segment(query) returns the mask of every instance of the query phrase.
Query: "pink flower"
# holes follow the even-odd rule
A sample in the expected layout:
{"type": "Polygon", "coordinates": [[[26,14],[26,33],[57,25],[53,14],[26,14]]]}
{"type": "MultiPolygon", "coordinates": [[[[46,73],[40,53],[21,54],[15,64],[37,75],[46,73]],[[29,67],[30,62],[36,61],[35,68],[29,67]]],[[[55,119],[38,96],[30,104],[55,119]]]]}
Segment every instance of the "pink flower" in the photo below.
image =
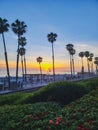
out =
{"type": "Polygon", "coordinates": [[[49,120],[49,123],[50,125],[53,124],[53,120],[49,120]]]}
{"type": "Polygon", "coordinates": [[[59,121],[56,121],[55,125],[58,126],[59,125],[59,121]]]}
{"type": "Polygon", "coordinates": [[[60,123],[62,120],[59,116],[58,118],[57,116],[56,121],[60,123]]]}

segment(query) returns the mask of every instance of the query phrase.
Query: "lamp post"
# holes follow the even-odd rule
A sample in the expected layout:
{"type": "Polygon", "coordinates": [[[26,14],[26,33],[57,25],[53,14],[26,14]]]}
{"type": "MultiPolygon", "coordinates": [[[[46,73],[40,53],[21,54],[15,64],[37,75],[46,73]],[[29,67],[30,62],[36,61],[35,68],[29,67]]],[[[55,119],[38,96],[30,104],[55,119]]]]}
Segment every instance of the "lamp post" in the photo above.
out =
{"type": "Polygon", "coordinates": [[[55,71],[54,58],[54,46],[53,45],[54,41],[56,41],[57,34],[56,33],[52,33],[51,31],[51,33],[47,35],[48,41],[51,42],[52,46],[52,58],[53,70],[53,79],[55,82],[55,71]]]}

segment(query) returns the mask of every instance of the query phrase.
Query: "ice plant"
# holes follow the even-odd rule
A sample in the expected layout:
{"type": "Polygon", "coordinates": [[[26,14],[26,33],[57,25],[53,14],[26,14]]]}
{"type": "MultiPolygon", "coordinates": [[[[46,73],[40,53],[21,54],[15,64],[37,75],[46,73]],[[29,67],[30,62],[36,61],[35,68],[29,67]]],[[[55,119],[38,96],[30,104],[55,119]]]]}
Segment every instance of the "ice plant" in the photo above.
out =
{"type": "Polygon", "coordinates": [[[93,123],[93,120],[89,118],[87,121],[89,124],[90,125],[94,124],[93,123]]]}
{"type": "Polygon", "coordinates": [[[32,114],[27,115],[31,118],[32,118],[32,114]]]}
{"type": "Polygon", "coordinates": [[[56,121],[60,123],[62,120],[59,116],[58,118],[57,116],[56,121]]]}
{"type": "Polygon", "coordinates": [[[59,125],[59,121],[56,121],[55,125],[58,126],[59,125]]]}
{"type": "Polygon", "coordinates": [[[49,120],[49,123],[50,125],[53,124],[53,120],[49,120]]]}

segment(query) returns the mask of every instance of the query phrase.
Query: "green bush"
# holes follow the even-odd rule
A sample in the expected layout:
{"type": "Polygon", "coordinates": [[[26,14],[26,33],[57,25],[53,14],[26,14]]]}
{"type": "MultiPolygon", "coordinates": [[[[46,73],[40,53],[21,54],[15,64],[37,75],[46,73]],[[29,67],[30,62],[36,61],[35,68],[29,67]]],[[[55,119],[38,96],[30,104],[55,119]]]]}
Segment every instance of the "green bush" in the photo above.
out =
{"type": "Polygon", "coordinates": [[[92,79],[86,80],[79,82],[86,87],[84,88],[89,92],[93,90],[94,88],[95,90],[97,86],[98,88],[98,78],[96,78],[92,79]]]}
{"type": "Polygon", "coordinates": [[[8,104],[8,105],[12,104],[10,105],[19,104],[25,104],[29,103],[27,104],[38,102],[43,102],[50,101],[57,102],[63,105],[65,105],[81,97],[85,94],[90,92],[91,90],[95,89],[98,85],[98,79],[91,79],[89,80],[83,81],[76,83],[78,82],[70,82],[64,81],[66,82],[60,82],[52,83],[44,87],[33,93],[25,93],[19,92],[21,93],[16,93],[5,95],[1,95],[0,98],[0,106],[3,105],[8,104]]]}
{"type": "Polygon", "coordinates": [[[27,98],[28,96],[29,95],[33,95],[29,93],[16,92],[18,93],[7,94],[5,95],[0,95],[0,106],[5,105],[11,105],[18,104],[18,101],[20,101],[27,98]]]}
{"type": "Polygon", "coordinates": [[[80,83],[66,82],[55,82],[57,83],[53,83],[46,86],[42,88],[33,94],[33,96],[28,96],[26,100],[23,101],[23,103],[30,103],[41,102],[52,101],[57,102],[63,105],[67,104],[81,97],[88,92],[83,85],[79,84],[80,83]]]}

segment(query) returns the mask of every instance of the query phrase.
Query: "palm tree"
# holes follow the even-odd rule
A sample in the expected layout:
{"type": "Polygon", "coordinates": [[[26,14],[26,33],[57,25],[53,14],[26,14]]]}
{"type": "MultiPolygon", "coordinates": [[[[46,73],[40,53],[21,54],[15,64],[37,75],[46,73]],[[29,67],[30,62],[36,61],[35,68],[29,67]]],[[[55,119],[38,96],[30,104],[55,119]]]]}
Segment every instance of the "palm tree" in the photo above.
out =
{"type": "Polygon", "coordinates": [[[74,47],[73,44],[68,44],[67,43],[66,48],[69,52],[70,56],[70,66],[71,76],[72,78],[72,58],[71,51],[73,48],[74,47]]]}
{"type": "Polygon", "coordinates": [[[84,66],[83,62],[84,52],[80,52],[79,55],[80,58],[81,56],[82,68],[81,66],[82,70],[81,68],[82,75],[83,77],[84,73],[84,66]]]}
{"type": "Polygon", "coordinates": [[[6,67],[8,79],[9,89],[10,87],[10,75],[9,70],[8,59],[6,47],[4,35],[4,32],[8,32],[9,28],[8,30],[9,26],[9,24],[8,24],[6,19],[4,19],[0,18],[0,33],[2,36],[4,48],[4,53],[5,57],[6,67]]]}
{"type": "Polygon", "coordinates": [[[91,71],[93,74],[93,59],[94,55],[95,54],[91,53],[89,55],[89,60],[91,64],[91,71]]]}
{"type": "Polygon", "coordinates": [[[25,55],[25,50],[22,46],[20,49],[19,47],[19,53],[18,51],[19,55],[20,53],[21,59],[22,71],[23,79],[24,81],[24,69],[23,65],[24,67],[23,62],[23,55],[25,55]]]}
{"type": "MultiPolygon", "coordinates": [[[[21,37],[19,40],[19,45],[22,46],[23,49],[26,44],[27,44],[26,39],[25,37],[21,37]]],[[[26,79],[27,70],[26,67],[26,61],[25,54],[23,55],[24,57],[24,67],[25,77],[25,81],[26,79]]],[[[26,50],[25,51],[26,53],[26,50]]]]}
{"type": "Polygon", "coordinates": [[[53,78],[55,82],[55,71],[54,58],[54,46],[53,45],[54,41],[56,41],[57,34],[56,33],[52,33],[51,31],[51,33],[47,35],[48,41],[52,43],[52,56],[53,68],[53,78]]]}
{"type": "Polygon", "coordinates": [[[75,76],[75,72],[74,61],[73,55],[75,55],[76,51],[75,49],[71,49],[70,52],[70,53],[72,56],[72,65],[73,73],[75,76]]]}
{"type": "Polygon", "coordinates": [[[20,37],[19,41],[19,45],[23,47],[27,44],[26,39],[25,37],[20,37]]]}
{"type": "Polygon", "coordinates": [[[42,68],[41,67],[42,57],[39,57],[36,59],[39,64],[41,77],[41,84],[42,82],[42,68]]]}
{"type": "Polygon", "coordinates": [[[96,73],[98,76],[98,57],[95,57],[95,59],[94,63],[96,66],[96,73]]]}
{"type": "Polygon", "coordinates": [[[17,52],[17,56],[16,69],[16,83],[18,79],[18,73],[19,59],[19,50],[18,52],[19,48],[19,40],[22,35],[26,32],[27,25],[24,25],[26,24],[22,21],[20,21],[17,19],[14,24],[13,22],[11,25],[13,31],[18,37],[18,43],[17,52]]]}
{"type": "Polygon", "coordinates": [[[95,60],[98,61],[98,57],[95,57],[95,60]]]}
{"type": "Polygon", "coordinates": [[[90,71],[89,60],[88,59],[90,54],[89,51],[85,51],[85,54],[84,52],[86,59],[87,57],[87,61],[88,71],[89,77],[90,75],[90,71]]]}

